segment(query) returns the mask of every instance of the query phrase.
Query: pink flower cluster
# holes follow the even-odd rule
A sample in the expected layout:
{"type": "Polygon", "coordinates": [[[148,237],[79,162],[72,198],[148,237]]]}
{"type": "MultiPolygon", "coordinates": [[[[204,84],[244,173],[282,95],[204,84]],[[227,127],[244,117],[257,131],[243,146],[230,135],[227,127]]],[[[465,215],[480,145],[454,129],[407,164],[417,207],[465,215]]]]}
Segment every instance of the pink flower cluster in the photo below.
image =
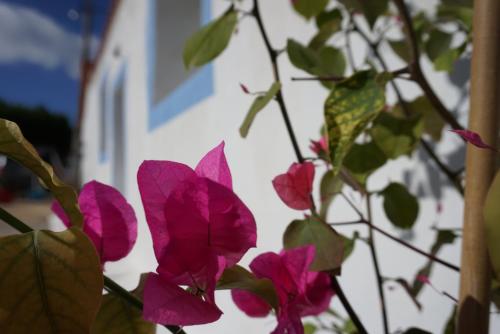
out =
{"type": "MultiPolygon", "coordinates": [[[[232,178],[224,153],[223,142],[203,157],[194,170],[186,165],[171,161],[143,161],[136,176],[147,222],[152,236],[154,252],[158,265],[155,273],[150,273],[144,286],[144,318],[155,323],[185,326],[212,322],[218,320],[222,313],[215,303],[215,287],[224,270],[238,263],[249,249],[256,246],[256,223],[251,212],[232,190],[232,178]]],[[[300,248],[283,251],[279,254],[265,252],[254,259],[250,266],[256,277],[269,279],[274,285],[279,302],[277,312],[278,326],[272,333],[304,333],[300,317],[319,314],[328,308],[333,292],[330,288],[330,280],[327,274],[308,271],[316,252],[312,245],[300,248]]],[[[103,265],[109,261],[116,261],[126,256],[131,250],[137,237],[137,221],[133,209],[116,189],[96,181],[91,181],[82,188],[79,197],[79,204],[84,217],[84,231],[94,244],[103,265]]],[[[300,211],[311,208],[311,195],[314,176],[314,165],[309,162],[293,164],[286,173],[278,176],[272,182],[280,198],[289,206],[300,211]]],[[[250,316],[266,316],[271,310],[271,306],[258,296],[242,290],[233,290],[232,295],[237,306],[250,316]]],[[[53,210],[67,227],[71,226],[69,220],[58,203],[53,203],[53,210]]]]}

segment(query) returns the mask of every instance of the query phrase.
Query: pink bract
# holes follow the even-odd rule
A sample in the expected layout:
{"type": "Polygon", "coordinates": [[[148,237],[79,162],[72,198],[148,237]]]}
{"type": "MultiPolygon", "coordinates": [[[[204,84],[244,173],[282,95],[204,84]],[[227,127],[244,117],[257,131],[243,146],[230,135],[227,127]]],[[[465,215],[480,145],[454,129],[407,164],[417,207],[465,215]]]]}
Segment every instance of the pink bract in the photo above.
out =
{"type": "Polygon", "coordinates": [[[484,143],[482,139],[479,134],[470,130],[450,130],[450,131],[455,133],[462,137],[465,141],[479,148],[488,149],[495,151],[497,151],[494,147],[488,144],[484,143]]]}
{"type": "Polygon", "coordinates": [[[309,145],[310,150],[314,152],[315,154],[319,155],[328,153],[328,145],[327,138],[326,136],[322,136],[318,141],[311,140],[310,143],[310,147],[309,145]]]}
{"type": "MultiPolygon", "coordinates": [[[[82,187],[78,200],[80,208],[84,217],[84,224],[83,231],[89,236],[96,248],[100,257],[102,264],[109,261],[117,261],[126,256],[132,249],[137,237],[137,220],[133,209],[119,191],[112,187],[96,181],[91,181],[82,187]]],[[[58,202],[52,203],[52,211],[61,219],[65,226],[70,227],[71,223],[58,202]]]]}
{"type": "Polygon", "coordinates": [[[314,174],[315,174],[314,164],[310,162],[305,162],[303,163],[293,163],[285,174],[281,174],[275,177],[272,183],[278,195],[285,204],[291,208],[298,210],[304,210],[309,209],[312,205],[311,196],[313,185],[314,174]]]}
{"type": "MultiPolygon", "coordinates": [[[[255,258],[250,265],[252,272],[259,278],[267,278],[272,281],[277,291],[279,302],[279,308],[277,313],[278,325],[271,334],[278,334],[293,333],[300,334],[304,333],[301,317],[320,314],[327,309],[334,294],[330,286],[330,278],[326,273],[318,272],[310,272],[309,268],[314,258],[314,246],[307,246],[284,251],[279,254],[270,252],[262,254],[255,258]]],[[[259,297],[249,292],[241,290],[232,290],[232,296],[235,303],[246,314],[253,317],[264,316],[270,313],[271,307],[259,297]]]]}
{"type": "Polygon", "coordinates": [[[158,323],[184,326],[212,322],[218,319],[221,314],[214,301],[215,284],[225,268],[236,264],[248,250],[256,245],[256,226],[252,213],[232,190],[232,179],[224,153],[223,142],[204,156],[194,170],[183,164],[167,161],[144,161],[139,168],[137,178],[146,217],[152,236],[155,255],[158,262],[157,274],[151,273],[146,283],[144,295],[144,317],[149,320],[158,323]],[[187,291],[178,286],[188,286],[187,291]],[[175,303],[166,301],[175,299],[175,303]]]}

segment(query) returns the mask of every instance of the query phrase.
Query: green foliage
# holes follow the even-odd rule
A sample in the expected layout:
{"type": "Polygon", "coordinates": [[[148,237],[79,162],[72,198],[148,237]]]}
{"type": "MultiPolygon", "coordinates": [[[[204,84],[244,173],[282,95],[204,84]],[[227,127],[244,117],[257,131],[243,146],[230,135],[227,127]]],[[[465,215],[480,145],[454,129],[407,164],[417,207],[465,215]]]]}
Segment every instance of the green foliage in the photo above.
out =
{"type": "Polygon", "coordinates": [[[455,307],[454,306],[451,314],[447,321],[444,331],[444,334],[455,334],[456,332],[456,314],[457,308],[455,307]]]}
{"type": "Polygon", "coordinates": [[[359,239],[359,234],[356,230],[351,238],[350,238],[343,236],[345,235],[340,234],[340,235],[344,241],[344,248],[343,263],[347,260],[354,250],[355,244],[357,239],[359,239]]]}
{"type": "Polygon", "coordinates": [[[318,28],[318,31],[314,37],[310,41],[308,47],[314,50],[317,50],[323,46],[334,34],[340,30],[342,21],[342,15],[339,9],[333,9],[333,10],[320,13],[316,18],[316,24],[318,28]]]}
{"type": "Polygon", "coordinates": [[[0,153],[16,161],[33,172],[41,181],[42,185],[49,189],[59,202],[70,219],[73,225],[81,227],[83,222],[83,218],[78,206],[76,193],[73,189],[61,181],[55,174],[53,169],[49,164],[42,160],[35,149],[24,137],[19,127],[14,123],[0,118],[0,153]]]}
{"type": "Polygon", "coordinates": [[[484,205],[483,213],[485,222],[487,244],[489,252],[489,256],[492,266],[497,278],[500,278],[500,204],[500,172],[497,172],[488,192],[484,205]]]}
{"type": "Polygon", "coordinates": [[[321,13],[325,8],[328,3],[328,0],[296,0],[292,2],[295,10],[306,19],[309,19],[321,13]]]}
{"type": "MultiPolygon", "coordinates": [[[[409,110],[412,117],[421,114],[423,119],[423,133],[428,134],[434,141],[440,141],[443,128],[445,124],[443,120],[437,112],[429,101],[427,97],[421,96],[407,103],[406,104],[406,109],[409,110]]],[[[400,115],[404,114],[401,107],[397,106],[395,109],[395,113],[400,115]]]]}
{"type": "Polygon", "coordinates": [[[456,60],[459,59],[462,54],[465,50],[467,44],[464,43],[458,47],[454,48],[448,49],[437,57],[434,62],[434,69],[437,71],[444,71],[449,72],[452,70],[456,60]]]}
{"type": "Polygon", "coordinates": [[[248,132],[258,112],[262,110],[275,96],[279,91],[282,85],[278,82],[275,82],[265,94],[256,98],[252,104],[240,128],[240,134],[244,139],[248,134],[248,132]]]}
{"type": "Polygon", "coordinates": [[[311,270],[316,271],[322,271],[335,272],[339,270],[343,261],[344,247],[344,241],[340,235],[329,225],[313,217],[310,217],[304,220],[294,220],[287,228],[283,236],[284,249],[288,249],[308,245],[314,245],[316,250],[314,261],[311,266],[311,270]]]}
{"type": "Polygon", "coordinates": [[[413,114],[410,119],[402,118],[390,113],[384,112],[378,116],[369,132],[374,142],[385,155],[389,159],[395,159],[400,156],[406,154],[411,154],[418,144],[423,128],[422,118],[420,114],[413,114]]]}
{"type": "Polygon", "coordinates": [[[327,216],[328,210],[335,196],[340,193],[342,189],[344,184],[340,177],[336,175],[334,175],[332,171],[328,170],[323,176],[320,183],[320,207],[319,214],[320,218],[324,220],[327,216]]]}
{"type": "Polygon", "coordinates": [[[419,206],[417,199],[411,194],[407,190],[405,186],[399,183],[391,183],[379,194],[383,196],[383,207],[388,218],[394,226],[404,229],[408,229],[413,226],[418,216],[419,206]]]}
{"type": "Polygon", "coordinates": [[[221,277],[217,283],[217,290],[236,289],[240,289],[248,291],[260,297],[264,300],[276,310],[278,307],[278,298],[273,283],[268,279],[261,279],[257,278],[251,273],[244,268],[238,265],[236,265],[225,269],[221,277]]]}
{"type": "Polygon", "coordinates": [[[472,29],[473,13],[472,7],[465,6],[454,4],[442,4],[438,6],[437,15],[441,20],[445,21],[460,22],[467,31],[471,32],[472,29]]]}
{"type": "Polygon", "coordinates": [[[232,6],[227,12],[220,17],[207,25],[190,37],[186,42],[183,54],[183,60],[186,68],[198,67],[210,62],[222,53],[227,46],[229,42],[237,23],[237,12],[232,9],[232,6]]]}
{"type": "Polygon", "coordinates": [[[384,154],[373,141],[368,143],[360,144],[354,144],[344,160],[344,165],[355,179],[361,184],[365,184],[370,174],[384,165],[387,160],[384,154]]]}
{"type": "Polygon", "coordinates": [[[378,82],[376,72],[372,71],[361,71],[347,79],[334,85],[331,93],[325,103],[325,121],[328,133],[330,155],[333,173],[337,174],[346,156],[359,134],[365,130],[369,123],[373,121],[382,110],[385,104],[385,93],[384,89],[385,83],[378,82]]]}
{"type": "Polygon", "coordinates": [[[88,334],[99,307],[103,286],[103,279],[100,262],[94,246],[88,238],[80,229],[73,228],[62,232],[37,231],[0,238],[0,271],[2,275],[0,282],[0,333],[19,334],[31,333],[44,334],[63,333],[88,334]]]}
{"type": "Polygon", "coordinates": [[[434,29],[429,32],[429,37],[425,45],[425,49],[427,54],[431,61],[435,61],[436,59],[450,48],[453,36],[454,35],[443,31],[439,29],[434,29]]]}
{"type": "Polygon", "coordinates": [[[411,57],[410,50],[409,50],[407,42],[403,39],[404,40],[389,40],[388,43],[396,55],[400,58],[406,62],[410,62],[411,61],[411,57]]]}
{"type": "Polygon", "coordinates": [[[408,329],[402,334],[432,334],[432,333],[419,328],[413,327],[408,329]]]}
{"type": "Polygon", "coordinates": [[[290,61],[294,66],[307,72],[313,75],[322,76],[335,76],[340,77],[344,75],[346,64],[345,58],[341,50],[328,46],[323,46],[317,49],[313,49],[312,47],[306,47],[290,38],[287,43],[287,51],[290,61]]]}
{"type": "Polygon", "coordinates": [[[355,11],[360,12],[364,14],[371,28],[373,28],[376,21],[379,17],[387,12],[388,8],[388,0],[375,0],[377,1],[369,0],[340,0],[340,2],[344,4],[348,9],[355,11]]]}
{"type": "Polygon", "coordinates": [[[317,328],[314,324],[310,323],[306,323],[303,325],[304,329],[304,334],[314,334],[316,332],[317,328]]]}

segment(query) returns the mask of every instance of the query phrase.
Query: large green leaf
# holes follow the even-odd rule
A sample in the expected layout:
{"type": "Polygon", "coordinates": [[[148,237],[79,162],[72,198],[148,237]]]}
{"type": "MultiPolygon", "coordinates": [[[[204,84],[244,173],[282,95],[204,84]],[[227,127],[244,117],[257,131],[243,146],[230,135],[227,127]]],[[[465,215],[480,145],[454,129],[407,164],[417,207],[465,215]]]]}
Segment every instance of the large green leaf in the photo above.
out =
{"type": "Polygon", "coordinates": [[[374,142],[382,151],[388,159],[395,159],[400,156],[406,154],[411,154],[419,142],[420,137],[423,130],[423,121],[420,114],[412,114],[410,119],[402,118],[390,113],[384,112],[378,116],[370,130],[370,134],[374,142]]]}
{"type": "Polygon", "coordinates": [[[325,121],[328,133],[330,154],[332,166],[332,171],[337,174],[346,156],[358,135],[365,130],[369,123],[375,119],[384,107],[385,103],[385,82],[380,82],[375,71],[361,71],[349,78],[335,85],[325,104],[325,121]]]}
{"type": "Polygon", "coordinates": [[[487,244],[489,252],[489,256],[492,266],[497,278],[500,278],[500,200],[500,172],[497,173],[491,185],[486,198],[483,211],[485,223],[487,244]]]}
{"type": "Polygon", "coordinates": [[[4,119],[0,119],[0,153],[16,161],[37,175],[43,186],[49,189],[61,205],[70,219],[73,225],[80,227],[83,222],[83,218],[78,206],[77,200],[77,196],[74,190],[59,179],[56,175],[52,167],[47,163],[43,161],[35,149],[24,137],[18,126],[13,122],[4,119]]]}
{"type": "Polygon", "coordinates": [[[411,194],[407,190],[405,186],[399,183],[391,183],[380,193],[383,197],[383,206],[386,214],[390,221],[396,226],[403,229],[408,229],[413,226],[418,216],[419,206],[417,199],[411,194]]]}
{"type": "Polygon", "coordinates": [[[344,165],[355,179],[359,182],[364,185],[369,175],[385,164],[387,160],[384,154],[374,142],[368,142],[370,143],[358,144],[354,144],[344,160],[344,165]]]}
{"type": "Polygon", "coordinates": [[[303,220],[295,220],[288,226],[283,236],[284,249],[288,249],[308,245],[314,245],[316,250],[314,261],[311,266],[311,270],[320,271],[337,272],[340,268],[343,260],[344,252],[344,240],[331,226],[313,217],[303,220]]]}
{"type": "Polygon", "coordinates": [[[340,0],[340,2],[344,4],[349,10],[353,11],[362,12],[365,16],[370,26],[373,27],[375,23],[379,16],[383,15],[388,9],[388,0],[340,0]]]}
{"type": "Polygon", "coordinates": [[[80,229],[74,228],[62,232],[35,231],[19,235],[7,236],[0,239],[0,333],[19,334],[33,333],[42,334],[58,334],[63,333],[88,334],[99,307],[103,286],[103,279],[100,262],[93,244],[80,229]]]}
{"type": "Polygon", "coordinates": [[[256,278],[254,275],[244,268],[238,265],[236,265],[225,269],[217,284],[217,290],[240,289],[248,291],[260,297],[264,300],[276,310],[278,307],[278,298],[273,283],[268,279],[263,278],[263,279],[256,278]]]}
{"type": "Polygon", "coordinates": [[[237,11],[230,9],[220,17],[202,28],[188,39],[185,45],[183,55],[183,60],[186,68],[197,67],[201,66],[211,61],[221,54],[227,46],[235,28],[237,21],[237,11]]]}
{"type": "Polygon", "coordinates": [[[307,19],[309,19],[317,15],[323,11],[328,3],[328,0],[296,0],[292,1],[294,9],[301,15],[307,19]]]}
{"type": "MultiPolygon", "coordinates": [[[[114,293],[111,292],[103,296],[102,302],[94,324],[93,323],[91,334],[156,334],[156,325],[143,319],[142,312],[137,308],[132,306],[114,293]]],[[[131,293],[142,300],[142,293],[145,280],[148,274],[142,274],[137,288],[131,293]]]]}
{"type": "Polygon", "coordinates": [[[275,82],[265,94],[256,98],[252,104],[240,128],[240,134],[244,139],[248,134],[248,132],[258,112],[262,110],[274,97],[279,91],[282,85],[278,82],[275,82]]]}

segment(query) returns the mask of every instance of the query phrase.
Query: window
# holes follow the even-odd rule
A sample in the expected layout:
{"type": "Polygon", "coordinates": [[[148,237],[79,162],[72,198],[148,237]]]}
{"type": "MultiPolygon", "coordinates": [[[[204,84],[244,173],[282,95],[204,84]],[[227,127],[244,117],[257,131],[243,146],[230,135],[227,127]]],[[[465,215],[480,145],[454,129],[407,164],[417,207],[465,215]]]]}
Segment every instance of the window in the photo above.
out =
{"type": "Polygon", "coordinates": [[[182,58],[182,54],[185,41],[204,24],[210,20],[210,0],[150,0],[150,12],[148,32],[148,58],[149,112],[149,129],[152,130],[209,96],[213,94],[213,74],[211,65],[189,72],[185,69],[182,58]]]}

